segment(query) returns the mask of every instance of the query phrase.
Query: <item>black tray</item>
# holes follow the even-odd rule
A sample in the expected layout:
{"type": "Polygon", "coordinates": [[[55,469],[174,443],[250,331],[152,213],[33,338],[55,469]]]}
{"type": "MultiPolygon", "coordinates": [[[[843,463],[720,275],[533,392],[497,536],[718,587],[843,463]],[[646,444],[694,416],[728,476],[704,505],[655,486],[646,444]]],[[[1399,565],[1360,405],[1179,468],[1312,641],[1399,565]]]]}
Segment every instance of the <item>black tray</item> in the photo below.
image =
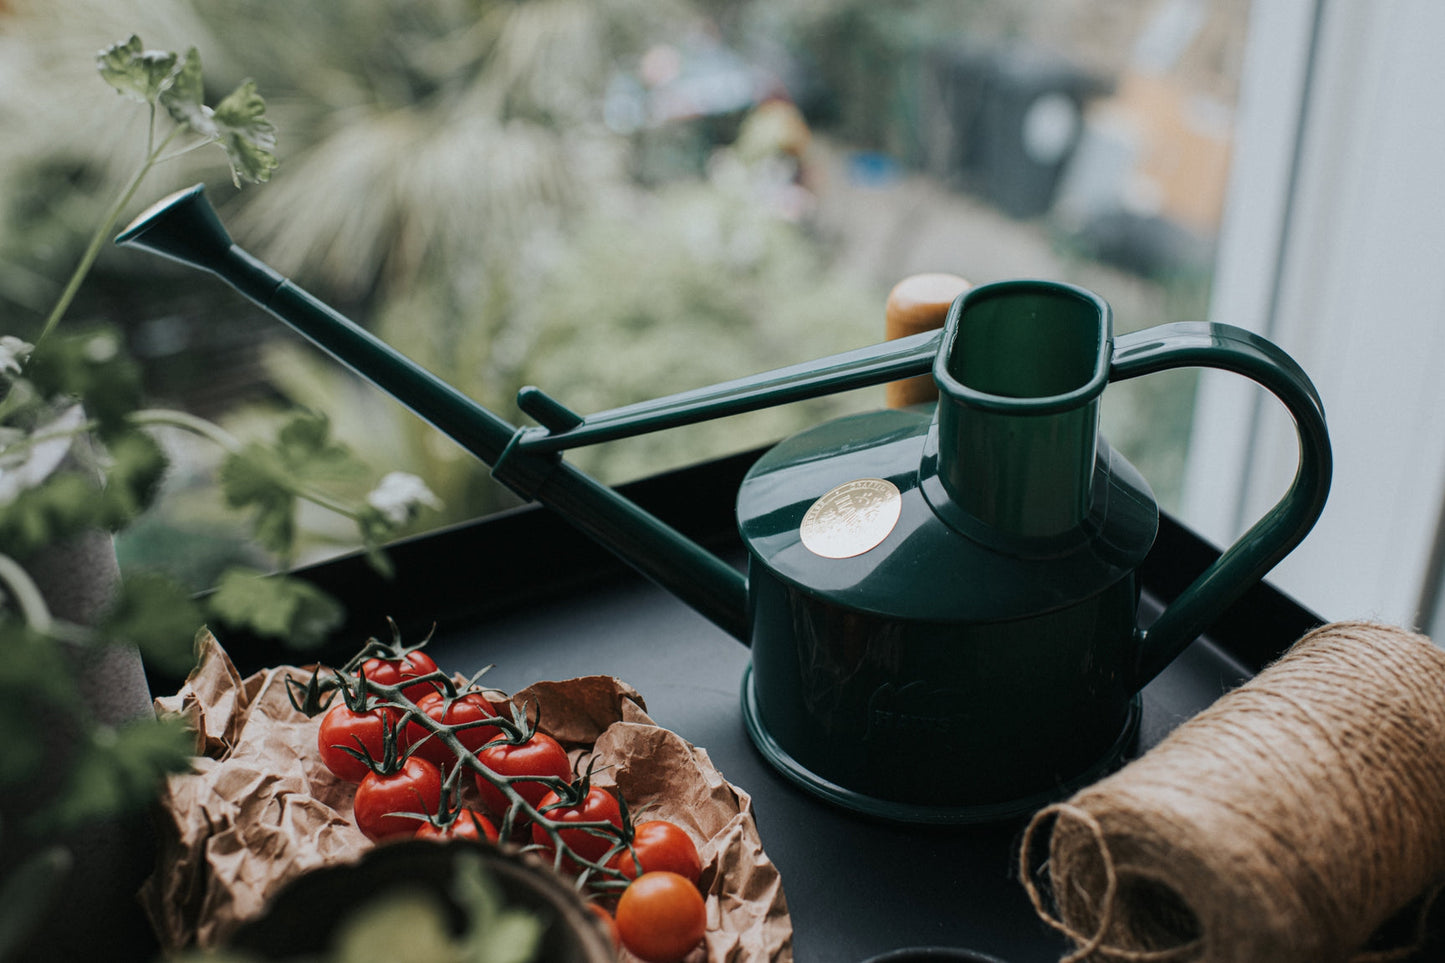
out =
{"type": "MultiPolygon", "coordinates": [[[[468,673],[495,662],[487,682],[512,692],[535,681],[604,673],[622,678],[640,690],[655,721],[705,748],[726,779],[751,794],[764,847],[782,874],[795,932],[795,959],[801,963],[853,963],[906,946],[956,946],[989,953],[1009,963],[1056,960],[1066,945],[1034,916],[1013,868],[1021,823],[948,830],[884,824],[830,808],[777,775],[751,746],[742,721],[738,691],[749,650],[672,597],[646,582],[551,513],[526,507],[392,546],[395,580],[380,579],[358,556],[339,559],[300,573],[347,603],[348,623],[320,658],[344,661],[368,635],[386,636],[388,615],[414,640],[436,626],[431,652],[444,667],[468,673]]],[[[1257,586],[1144,691],[1140,746],[1146,747],[1257,670],[1321,620],[1266,584],[1257,586]]],[[[688,534],[742,563],[732,517],[733,497],[755,451],[626,486],[627,495],[688,534]]],[[[1216,550],[1167,516],[1142,573],[1147,620],[1217,556],[1216,550]]],[[[255,639],[227,635],[221,639],[243,673],[296,658],[296,654],[255,639]]],[[[175,691],[172,683],[158,680],[158,691],[175,691]]]]}

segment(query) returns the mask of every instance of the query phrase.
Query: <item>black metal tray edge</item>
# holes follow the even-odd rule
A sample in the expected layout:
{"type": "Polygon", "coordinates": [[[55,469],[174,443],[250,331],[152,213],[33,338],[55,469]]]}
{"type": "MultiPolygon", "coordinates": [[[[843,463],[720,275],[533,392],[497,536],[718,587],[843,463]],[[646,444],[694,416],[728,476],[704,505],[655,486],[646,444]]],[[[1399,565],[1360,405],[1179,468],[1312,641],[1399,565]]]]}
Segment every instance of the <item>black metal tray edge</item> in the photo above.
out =
{"type": "MultiPolygon", "coordinates": [[[[632,576],[631,568],[558,516],[538,505],[526,505],[393,543],[387,549],[396,571],[390,579],[377,573],[359,551],[295,570],[294,574],[344,601],[348,616],[324,647],[305,656],[323,661],[348,658],[365,638],[385,630],[387,617],[396,620],[406,638],[418,638],[431,629],[492,618],[568,592],[632,576]]],[[[676,529],[723,555],[742,553],[732,514],[736,491],[747,470],[766,449],[754,449],[649,477],[619,487],[620,492],[676,529]]],[[[1251,672],[1256,672],[1324,620],[1263,580],[1218,618],[1206,635],[1251,672]]],[[[1221,554],[1220,550],[1165,512],[1161,514],[1158,536],[1139,573],[1143,592],[1165,605],[1221,554]]],[[[296,660],[297,652],[280,641],[217,628],[217,634],[243,673],[296,660]]],[[[152,691],[174,691],[181,679],[152,677],[152,691]]]]}

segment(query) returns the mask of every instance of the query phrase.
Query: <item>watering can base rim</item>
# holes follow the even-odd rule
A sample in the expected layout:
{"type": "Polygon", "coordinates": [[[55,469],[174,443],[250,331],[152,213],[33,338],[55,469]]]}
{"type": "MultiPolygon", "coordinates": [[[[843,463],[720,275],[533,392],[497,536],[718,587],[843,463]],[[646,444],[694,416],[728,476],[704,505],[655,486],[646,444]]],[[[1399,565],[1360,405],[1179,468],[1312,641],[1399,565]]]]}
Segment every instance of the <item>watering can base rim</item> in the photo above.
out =
{"type": "Polygon", "coordinates": [[[982,804],[944,806],[910,803],[876,797],[842,786],[813,772],[796,760],[767,730],[762,721],[752,680],[752,662],[745,667],[741,682],[741,704],[745,724],[750,740],[767,762],[791,783],[827,803],[863,816],[906,825],[971,826],[1004,822],[1025,817],[1099,780],[1117,768],[1136,743],[1142,712],[1142,697],[1137,693],[1131,699],[1123,726],[1115,741],[1084,771],[1045,790],[1014,799],[982,804]]]}

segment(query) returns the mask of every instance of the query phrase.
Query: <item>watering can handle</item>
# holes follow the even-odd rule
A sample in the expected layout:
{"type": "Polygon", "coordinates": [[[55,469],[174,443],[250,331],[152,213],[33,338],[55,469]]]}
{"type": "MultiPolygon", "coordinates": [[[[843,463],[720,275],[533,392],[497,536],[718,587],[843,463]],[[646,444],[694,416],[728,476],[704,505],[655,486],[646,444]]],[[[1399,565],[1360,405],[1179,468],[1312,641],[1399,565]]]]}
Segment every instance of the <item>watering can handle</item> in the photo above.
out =
{"type": "Polygon", "coordinates": [[[1267,339],[1230,325],[1185,322],[1163,325],[1116,338],[1109,381],[1118,381],[1177,367],[1209,367],[1241,374],[1268,390],[1285,405],[1296,425],[1300,456],[1296,476],[1283,497],[1174,600],[1148,629],[1140,633],[1135,684],[1141,687],[1172,661],[1221,612],[1234,602],[1304,538],[1323,510],[1332,477],[1332,453],[1321,401],[1310,379],[1293,359],[1267,339]]]}

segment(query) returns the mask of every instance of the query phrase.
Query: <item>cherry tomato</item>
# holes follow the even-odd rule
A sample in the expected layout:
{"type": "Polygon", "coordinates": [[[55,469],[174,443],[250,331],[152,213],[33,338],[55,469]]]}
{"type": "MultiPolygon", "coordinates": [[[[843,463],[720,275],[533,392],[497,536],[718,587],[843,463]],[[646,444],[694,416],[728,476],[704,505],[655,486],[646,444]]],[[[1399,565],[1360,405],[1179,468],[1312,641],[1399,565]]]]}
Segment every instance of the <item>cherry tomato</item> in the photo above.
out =
{"type": "Polygon", "coordinates": [[[481,813],[469,808],[463,808],[457,814],[455,820],[444,829],[429,821],[422,822],[415,833],[415,838],[436,840],[465,839],[497,843],[499,838],[498,830],[491,820],[481,813]]]}
{"type": "Polygon", "coordinates": [[[619,899],[615,918],[623,945],[633,954],[650,963],[675,963],[689,953],[702,938],[706,928],[707,918],[705,903],[697,887],[685,878],[675,873],[662,871],[644,873],[631,883],[619,899]]]}
{"type": "Polygon", "coordinates": [[[375,841],[396,836],[413,836],[418,829],[418,820],[393,813],[411,813],[430,815],[438,810],[442,789],[442,778],[439,768],[425,759],[410,757],[403,762],[400,771],[384,775],[374,771],[368,773],[358,786],[353,804],[353,816],[357,826],[370,839],[375,841]]]}
{"type": "MultiPolygon", "coordinates": [[[[564,749],[556,740],[542,732],[536,732],[526,742],[516,745],[502,743],[477,752],[478,761],[500,776],[552,776],[569,781],[572,775],[570,762],[564,749]]],[[[487,809],[500,819],[506,811],[509,802],[504,794],[478,773],[475,777],[478,790],[487,809]]],[[[545,783],[524,779],[512,783],[512,787],[535,809],[551,787],[545,783]]]]}
{"type": "MultiPolygon", "coordinates": [[[[480,692],[469,692],[449,701],[445,693],[435,690],[417,700],[418,708],[436,722],[454,726],[458,726],[496,717],[496,711],[480,692]]],[[[415,721],[409,721],[405,728],[407,744],[418,746],[414,753],[435,763],[445,771],[456,762],[456,756],[448,746],[435,735],[427,738],[429,731],[415,721]]],[[[500,730],[494,726],[471,726],[455,731],[456,738],[470,751],[476,753],[484,744],[499,736],[500,730]]]]}
{"type": "Polygon", "coordinates": [[[696,885],[701,875],[701,860],[694,842],[686,832],[674,824],[663,820],[653,820],[637,824],[634,829],[633,850],[635,857],[625,850],[617,854],[609,863],[611,867],[619,870],[630,879],[638,875],[637,865],[641,864],[641,872],[667,871],[677,873],[696,885]]]}
{"type": "MultiPolygon", "coordinates": [[[[400,685],[407,680],[421,677],[438,671],[438,666],[430,656],[420,651],[411,651],[400,659],[390,660],[375,657],[364,660],[360,669],[369,681],[386,686],[400,685]]],[[[402,689],[402,693],[413,702],[417,702],[423,697],[436,690],[433,684],[424,682],[406,686],[402,689]]]]}
{"type": "MultiPolygon", "coordinates": [[[[587,793],[578,803],[548,808],[560,802],[561,798],[556,791],[547,792],[537,807],[545,816],[560,822],[606,822],[620,830],[622,822],[620,808],[615,796],[602,787],[590,786],[587,793]]],[[[599,861],[614,844],[614,839],[596,835],[585,829],[560,829],[557,836],[578,856],[593,863],[599,861]]],[[[546,829],[535,822],[532,829],[533,842],[550,848],[554,842],[546,829]]]]}
{"type": "Polygon", "coordinates": [[[322,761],[333,774],[346,781],[359,783],[371,770],[368,764],[345,751],[343,747],[365,752],[374,760],[381,761],[383,754],[384,730],[388,725],[395,728],[399,721],[399,714],[391,708],[380,706],[358,713],[339,702],[330,708],[322,718],[318,728],[317,742],[322,761]]]}

